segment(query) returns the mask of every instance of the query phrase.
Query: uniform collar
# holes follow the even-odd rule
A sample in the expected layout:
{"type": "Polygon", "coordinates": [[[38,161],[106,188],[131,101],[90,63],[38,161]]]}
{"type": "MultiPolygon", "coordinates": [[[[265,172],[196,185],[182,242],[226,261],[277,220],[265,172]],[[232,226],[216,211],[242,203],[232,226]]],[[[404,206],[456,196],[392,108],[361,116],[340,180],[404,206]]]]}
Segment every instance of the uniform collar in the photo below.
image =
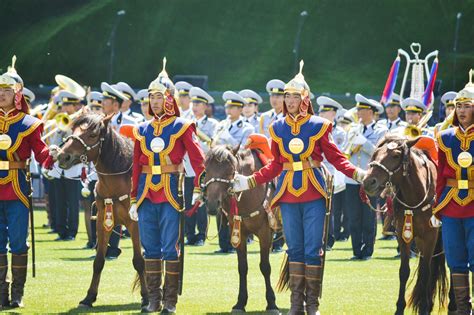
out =
{"type": "Polygon", "coordinates": [[[241,117],[235,121],[232,123],[231,122],[231,126],[237,126],[243,122],[242,119],[242,117],[241,117]]]}
{"type": "Polygon", "coordinates": [[[367,125],[364,125],[368,131],[368,129],[373,129],[376,123],[377,122],[373,121],[367,125]]]}
{"type": "Polygon", "coordinates": [[[394,120],[393,121],[388,119],[387,117],[387,121],[388,123],[397,124],[401,121],[401,118],[400,117],[396,117],[398,118],[394,120]]]}
{"type": "Polygon", "coordinates": [[[205,120],[206,122],[208,118],[207,115],[205,115],[199,119],[196,119],[196,123],[200,125],[203,123],[205,123],[205,120]]]}
{"type": "Polygon", "coordinates": [[[254,114],[250,117],[248,118],[244,118],[246,122],[251,122],[249,121],[255,120],[257,119],[257,115],[256,113],[254,114]]]}
{"type": "Polygon", "coordinates": [[[19,111],[15,108],[13,108],[7,112],[3,111],[3,109],[0,109],[0,116],[3,117],[10,117],[15,116],[19,111]]]}
{"type": "Polygon", "coordinates": [[[192,116],[191,114],[192,110],[192,105],[190,105],[190,107],[186,110],[184,110],[180,109],[181,113],[182,118],[183,117],[192,116]]]}
{"type": "Polygon", "coordinates": [[[132,112],[130,108],[126,111],[125,112],[121,112],[126,115],[130,116],[132,112]]]}

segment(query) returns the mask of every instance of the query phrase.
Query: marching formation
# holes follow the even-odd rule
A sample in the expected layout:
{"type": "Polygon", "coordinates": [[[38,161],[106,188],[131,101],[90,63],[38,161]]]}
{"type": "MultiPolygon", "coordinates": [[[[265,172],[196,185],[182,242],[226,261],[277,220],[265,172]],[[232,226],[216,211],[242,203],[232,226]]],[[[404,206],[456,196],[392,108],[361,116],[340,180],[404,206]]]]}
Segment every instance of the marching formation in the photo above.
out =
{"type": "MultiPolygon", "coordinates": [[[[99,92],[86,89],[66,76],[58,75],[48,103],[33,105],[35,94],[26,88],[13,63],[0,78],[0,301],[1,307],[21,307],[27,272],[28,250],[28,228],[32,223],[31,172],[40,175],[46,194],[49,226],[59,242],[74,240],[78,231],[80,207],[84,209],[88,240],[86,247],[95,248],[104,243],[103,257],[114,259],[121,254],[119,242],[122,235],[139,235],[144,261],[134,257],[134,265],[138,273],[143,271],[142,312],[174,313],[183,287],[184,245],[202,246],[206,243],[209,204],[216,205],[220,255],[242,250],[241,243],[251,242],[253,235],[243,237],[244,209],[237,209],[242,192],[264,186],[265,197],[262,208],[272,232],[270,250],[280,253],[286,242],[287,284],[291,292],[290,314],[319,314],[326,252],[338,241],[352,241],[353,260],[366,261],[373,256],[378,216],[383,220],[383,239],[398,239],[399,244],[407,243],[415,255],[419,249],[418,231],[414,231],[415,207],[401,206],[405,211],[400,220],[392,209],[398,195],[385,192],[398,189],[365,180],[369,168],[378,167],[388,174],[388,182],[401,168],[408,173],[412,165],[404,160],[404,152],[394,153],[393,162],[398,168],[374,160],[381,147],[394,152],[399,149],[393,142],[380,146],[389,136],[414,141],[414,149],[425,153],[437,167],[436,196],[420,205],[433,210],[431,228],[441,228],[444,251],[451,278],[458,314],[471,314],[469,274],[474,275],[474,145],[474,86],[472,69],[467,86],[459,92],[449,91],[440,96],[443,120],[429,127],[435,105],[434,88],[438,66],[437,51],[421,59],[419,45],[412,44],[413,59],[401,48],[391,69],[381,99],[375,100],[358,93],[351,108],[347,109],[335,99],[322,95],[315,98],[303,75],[303,61],[297,75],[287,83],[273,78],[266,85],[271,110],[261,113],[262,96],[253,90],[227,91],[222,94],[226,118],[220,121],[214,118],[215,100],[206,90],[183,81],[172,82],[163,63],[163,70],[147,87],[137,91],[124,82],[101,84],[99,92]],[[226,157],[217,147],[227,148],[239,166],[249,149],[260,165],[245,174],[237,167],[232,175],[226,175],[224,162],[220,174],[208,175],[209,155],[217,159],[226,157]],[[112,172],[101,162],[107,146],[123,148],[122,157],[129,156],[131,161],[109,158],[116,167],[112,172]],[[104,178],[123,175],[132,182],[120,194],[104,186],[104,178]],[[394,93],[402,56],[408,60],[399,95],[394,93]],[[225,185],[228,196],[212,201],[218,185],[225,185]],[[109,131],[120,136],[120,142],[106,136],[109,131]],[[411,87],[405,86],[411,69],[411,87]],[[384,193],[365,195],[370,189],[384,193]],[[73,144],[80,148],[79,153],[72,152],[73,144]],[[118,211],[124,207],[126,218],[118,211]]],[[[90,291],[81,305],[92,306],[98,293],[90,291]]],[[[238,302],[233,310],[245,310],[238,302]]]]}

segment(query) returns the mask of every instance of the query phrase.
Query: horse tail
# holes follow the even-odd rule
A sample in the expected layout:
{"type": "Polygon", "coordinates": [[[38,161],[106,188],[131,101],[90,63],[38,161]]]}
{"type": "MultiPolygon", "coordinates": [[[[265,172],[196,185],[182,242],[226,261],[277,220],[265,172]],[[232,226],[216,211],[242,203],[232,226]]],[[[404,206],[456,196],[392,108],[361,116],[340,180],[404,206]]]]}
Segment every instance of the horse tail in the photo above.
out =
{"type": "Polygon", "coordinates": [[[137,271],[134,281],[133,279],[132,288],[132,293],[133,293],[139,290],[140,289],[141,289],[140,277],[137,271]]]}
{"type": "Polygon", "coordinates": [[[290,277],[289,270],[289,261],[288,256],[285,252],[281,267],[280,268],[280,274],[279,279],[276,286],[277,291],[280,292],[284,291],[289,289],[289,281],[290,277]]]}
{"type": "Polygon", "coordinates": [[[433,300],[438,292],[438,300],[440,309],[445,307],[447,301],[447,297],[449,292],[448,285],[448,279],[447,275],[445,257],[442,239],[441,229],[439,229],[438,237],[433,256],[431,264],[432,277],[432,281],[431,296],[433,300]]]}

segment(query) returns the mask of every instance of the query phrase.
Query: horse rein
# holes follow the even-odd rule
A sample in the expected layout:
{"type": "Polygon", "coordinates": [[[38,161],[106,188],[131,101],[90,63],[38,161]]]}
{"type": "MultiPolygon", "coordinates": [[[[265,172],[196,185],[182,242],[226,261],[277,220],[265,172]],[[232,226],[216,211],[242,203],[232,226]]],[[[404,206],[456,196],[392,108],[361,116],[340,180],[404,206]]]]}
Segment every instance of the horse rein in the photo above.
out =
{"type": "MultiPolygon", "coordinates": [[[[403,169],[402,177],[406,177],[408,174],[408,170],[409,158],[411,151],[405,143],[403,146],[403,153],[402,160],[399,166],[394,170],[389,170],[386,166],[381,163],[377,161],[373,161],[368,164],[369,167],[373,167],[376,166],[383,170],[388,176],[388,179],[385,185],[386,188],[392,191],[393,197],[405,207],[409,209],[417,209],[421,207],[426,201],[428,197],[429,189],[431,182],[431,172],[429,167],[426,167],[428,175],[428,183],[426,187],[426,192],[424,197],[419,203],[414,206],[409,205],[402,200],[398,197],[396,192],[393,194],[393,189],[392,176],[397,173],[402,169],[403,169]]],[[[427,166],[426,156],[422,156],[423,164],[425,166],[427,166]]],[[[426,204],[422,210],[425,210],[426,204]]],[[[426,205],[431,205],[431,202],[428,204],[426,205]]]]}

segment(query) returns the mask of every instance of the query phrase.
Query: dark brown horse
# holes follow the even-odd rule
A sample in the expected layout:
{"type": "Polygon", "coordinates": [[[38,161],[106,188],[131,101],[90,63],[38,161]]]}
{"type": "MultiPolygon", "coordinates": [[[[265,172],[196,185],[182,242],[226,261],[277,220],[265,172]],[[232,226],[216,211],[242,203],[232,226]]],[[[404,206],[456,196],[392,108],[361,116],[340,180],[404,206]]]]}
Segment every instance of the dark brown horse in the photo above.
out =
{"type": "Polygon", "coordinates": [[[432,207],[435,200],[436,166],[424,151],[419,150],[414,147],[420,138],[411,141],[396,135],[387,135],[379,142],[370,162],[368,171],[363,183],[366,193],[371,196],[376,196],[382,193],[392,197],[393,201],[394,218],[401,259],[399,274],[400,283],[396,314],[403,314],[406,304],[405,298],[406,286],[410,271],[409,263],[411,243],[413,239],[420,253],[416,282],[412,293],[409,299],[409,303],[415,312],[422,314],[428,314],[432,311],[435,297],[438,292],[441,307],[445,304],[447,285],[445,258],[439,229],[431,226],[432,207]],[[405,220],[405,215],[412,215],[412,238],[406,237],[411,235],[406,231],[405,220]],[[401,236],[405,232],[406,242],[401,236]]]}
{"type": "Polygon", "coordinates": [[[141,251],[137,222],[131,220],[128,213],[130,205],[131,177],[131,169],[133,154],[133,144],[113,130],[110,124],[112,116],[105,117],[93,114],[84,114],[74,119],[72,127],[72,135],[67,138],[61,148],[62,150],[58,157],[59,167],[66,169],[75,164],[93,162],[98,175],[98,181],[95,188],[96,194],[97,218],[96,224],[97,228],[97,251],[93,266],[93,277],[86,297],[80,302],[80,306],[91,307],[96,300],[101,273],[105,262],[105,256],[110,236],[114,229],[107,229],[105,217],[105,204],[112,205],[113,223],[108,220],[109,226],[125,225],[131,236],[133,247],[133,264],[138,276],[133,287],[138,286],[138,279],[140,285],[142,300],[142,306],[148,304],[148,294],[145,283],[144,272],[144,260],[141,251]]]}
{"type": "Polygon", "coordinates": [[[206,156],[205,168],[206,173],[203,185],[203,190],[209,214],[215,214],[220,210],[225,218],[223,225],[229,223],[231,234],[234,226],[234,221],[240,219],[235,215],[231,213],[231,199],[236,197],[239,216],[241,220],[240,243],[237,248],[239,279],[239,289],[238,302],[233,306],[232,311],[244,311],[248,300],[247,279],[248,268],[247,255],[247,237],[251,234],[258,236],[260,247],[260,269],[265,279],[267,307],[267,311],[279,312],[275,302],[275,295],[270,281],[271,269],[269,258],[272,242],[272,230],[269,225],[267,215],[263,206],[269,195],[266,185],[259,185],[253,189],[244,192],[240,195],[234,195],[232,191],[232,184],[235,173],[249,175],[261,168],[262,164],[254,152],[247,150],[238,152],[232,151],[223,146],[218,146],[211,149],[206,156]]]}

